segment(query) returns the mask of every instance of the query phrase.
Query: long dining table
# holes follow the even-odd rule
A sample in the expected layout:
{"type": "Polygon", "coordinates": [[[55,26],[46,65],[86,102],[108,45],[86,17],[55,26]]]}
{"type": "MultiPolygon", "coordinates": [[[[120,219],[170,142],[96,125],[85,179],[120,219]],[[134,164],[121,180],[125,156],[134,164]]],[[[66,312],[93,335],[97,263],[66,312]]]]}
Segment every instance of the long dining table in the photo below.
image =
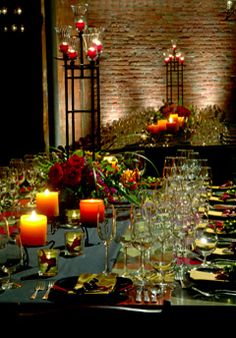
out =
{"type": "MultiPolygon", "coordinates": [[[[229,295],[222,297],[205,297],[191,292],[177,281],[173,290],[162,298],[158,298],[156,302],[135,302],[135,287],[129,287],[122,292],[121,298],[105,300],[101,297],[96,297],[93,302],[92,297],[87,301],[85,296],[81,302],[79,297],[72,301],[67,301],[66,296],[59,301],[49,297],[47,301],[41,298],[46,290],[40,292],[34,301],[30,297],[35,289],[35,285],[39,279],[43,279],[47,286],[51,279],[55,282],[65,279],[74,277],[84,273],[95,274],[100,274],[104,268],[105,251],[104,245],[99,238],[95,227],[85,228],[86,238],[84,250],[82,255],[73,257],[61,254],[59,258],[59,268],[57,276],[44,278],[39,275],[37,252],[40,247],[27,247],[25,251],[28,259],[27,265],[13,275],[14,280],[20,281],[21,287],[8,290],[0,290],[0,309],[1,319],[17,323],[17,327],[23,327],[29,322],[42,322],[46,325],[56,321],[58,327],[77,321],[81,323],[89,322],[87,327],[91,332],[95,328],[89,324],[94,323],[95,327],[104,318],[110,322],[125,321],[136,322],[140,320],[149,325],[154,321],[160,325],[168,322],[179,323],[187,318],[189,322],[194,318],[202,321],[215,320],[219,319],[227,325],[235,320],[236,310],[236,296],[229,295]]],[[[71,226],[67,224],[57,224],[53,226],[48,224],[47,245],[43,248],[51,246],[58,248],[63,252],[64,248],[64,236],[66,231],[71,230],[71,226]]],[[[113,240],[110,247],[110,268],[115,273],[119,264],[121,255],[121,244],[113,240]]],[[[117,224],[117,231],[122,233],[129,223],[129,208],[124,208],[121,212],[117,224]]]]}

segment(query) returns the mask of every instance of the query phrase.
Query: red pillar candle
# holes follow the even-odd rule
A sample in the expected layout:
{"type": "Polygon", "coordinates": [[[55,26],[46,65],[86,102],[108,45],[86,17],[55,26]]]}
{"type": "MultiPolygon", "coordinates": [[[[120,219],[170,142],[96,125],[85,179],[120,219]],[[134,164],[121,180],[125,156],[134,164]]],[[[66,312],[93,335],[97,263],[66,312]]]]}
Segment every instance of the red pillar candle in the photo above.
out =
{"type": "Polygon", "coordinates": [[[172,118],[169,118],[169,119],[166,124],[166,128],[167,132],[171,133],[175,133],[177,130],[177,123],[175,121],[174,122],[172,118]]]}
{"type": "Polygon", "coordinates": [[[98,211],[99,209],[100,216],[104,217],[105,208],[104,203],[105,202],[101,199],[82,199],[84,200],[80,200],[80,220],[83,225],[92,226],[96,227],[97,221],[97,217],[98,211]]]}
{"type": "Polygon", "coordinates": [[[33,213],[31,214],[22,215],[20,219],[20,233],[22,244],[28,246],[42,246],[46,244],[47,236],[47,218],[45,215],[37,214],[35,212],[31,212],[33,213]]]}
{"type": "Polygon", "coordinates": [[[54,217],[59,216],[59,201],[58,192],[50,192],[50,191],[46,189],[45,192],[40,192],[36,194],[36,208],[37,212],[47,216],[50,217],[54,217]]]}

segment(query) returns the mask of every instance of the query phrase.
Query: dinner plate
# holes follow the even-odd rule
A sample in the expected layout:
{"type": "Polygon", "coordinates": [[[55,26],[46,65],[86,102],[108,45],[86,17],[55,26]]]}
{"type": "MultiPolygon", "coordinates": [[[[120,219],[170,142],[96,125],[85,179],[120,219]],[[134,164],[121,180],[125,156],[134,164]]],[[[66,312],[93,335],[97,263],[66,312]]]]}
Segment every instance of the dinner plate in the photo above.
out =
{"type": "Polygon", "coordinates": [[[194,269],[191,270],[188,275],[189,281],[191,282],[191,286],[195,285],[197,287],[204,290],[209,291],[214,291],[215,289],[234,290],[235,290],[236,293],[236,280],[229,280],[226,276],[222,274],[222,270],[220,266],[216,267],[202,268],[201,267],[194,269]]]}
{"type": "Polygon", "coordinates": [[[68,277],[57,280],[53,286],[50,291],[48,300],[58,302],[58,301],[67,302],[83,302],[96,304],[97,303],[116,303],[124,300],[128,298],[127,290],[133,288],[133,283],[131,279],[122,277],[116,277],[116,283],[113,289],[110,293],[105,294],[89,293],[84,293],[80,291],[75,291],[75,287],[78,281],[78,276],[71,276],[73,277],[68,277]]]}

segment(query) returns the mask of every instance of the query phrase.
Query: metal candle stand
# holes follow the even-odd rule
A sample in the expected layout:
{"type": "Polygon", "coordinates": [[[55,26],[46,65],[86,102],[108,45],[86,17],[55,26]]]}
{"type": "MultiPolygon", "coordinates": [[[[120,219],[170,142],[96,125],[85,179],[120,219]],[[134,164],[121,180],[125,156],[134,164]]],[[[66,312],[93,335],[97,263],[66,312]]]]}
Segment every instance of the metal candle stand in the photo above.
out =
{"type": "Polygon", "coordinates": [[[91,150],[94,154],[96,150],[100,150],[100,90],[99,67],[99,56],[95,59],[88,59],[88,63],[84,63],[83,33],[83,32],[81,30],[78,34],[79,40],[79,58],[74,59],[70,59],[67,53],[63,53],[63,58],[58,58],[64,61],[64,66],[65,98],[65,110],[66,148],[69,154],[69,150],[78,148],[78,140],[76,140],[76,114],[91,114],[91,144],[86,145],[86,149],[91,150]],[[90,95],[91,105],[90,109],[75,109],[75,103],[76,89],[75,82],[90,78],[90,95]],[[69,109],[69,102],[71,102],[71,109],[69,109]],[[71,125],[70,122],[70,117],[71,119],[71,125]]]}
{"type": "Polygon", "coordinates": [[[184,92],[183,84],[184,62],[184,58],[180,53],[176,51],[176,45],[172,44],[172,52],[165,58],[166,76],[166,102],[171,103],[175,102],[183,106],[183,90],[184,92]],[[176,88],[176,97],[174,101],[173,100],[174,93],[174,88],[176,88]]]}

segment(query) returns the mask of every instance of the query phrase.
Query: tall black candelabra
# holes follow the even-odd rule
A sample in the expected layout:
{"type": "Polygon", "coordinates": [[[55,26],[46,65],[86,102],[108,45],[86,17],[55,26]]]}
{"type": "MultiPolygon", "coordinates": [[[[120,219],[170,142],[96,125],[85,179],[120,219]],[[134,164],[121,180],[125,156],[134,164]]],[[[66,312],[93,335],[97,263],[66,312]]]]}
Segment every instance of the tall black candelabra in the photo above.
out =
{"type": "Polygon", "coordinates": [[[176,44],[172,39],[172,50],[168,52],[164,59],[165,63],[166,71],[166,102],[170,103],[174,102],[178,104],[183,105],[184,93],[183,77],[184,71],[184,58],[179,51],[176,50],[176,44]]]}
{"type": "Polygon", "coordinates": [[[101,32],[94,28],[88,29],[84,15],[87,9],[86,5],[76,5],[72,7],[75,17],[76,35],[71,34],[72,30],[71,26],[56,27],[60,42],[59,49],[63,56],[58,58],[64,62],[65,105],[65,120],[66,142],[66,147],[67,151],[76,149],[80,146],[85,147],[93,152],[100,149],[100,89],[99,66],[99,61],[102,50],[102,45],[99,38],[101,32]],[[81,118],[86,114],[90,114],[91,119],[90,132],[87,138],[87,143],[84,145],[79,142],[81,137],[78,138],[76,131],[78,127],[76,124],[78,114],[81,114],[81,118]],[[90,104],[89,108],[82,107],[85,99],[90,98],[90,104]],[[88,79],[88,88],[86,87],[86,95],[82,90],[84,83],[81,82],[88,79]],[[83,97],[80,98],[79,107],[76,104],[76,96],[82,92],[83,97]]]}

